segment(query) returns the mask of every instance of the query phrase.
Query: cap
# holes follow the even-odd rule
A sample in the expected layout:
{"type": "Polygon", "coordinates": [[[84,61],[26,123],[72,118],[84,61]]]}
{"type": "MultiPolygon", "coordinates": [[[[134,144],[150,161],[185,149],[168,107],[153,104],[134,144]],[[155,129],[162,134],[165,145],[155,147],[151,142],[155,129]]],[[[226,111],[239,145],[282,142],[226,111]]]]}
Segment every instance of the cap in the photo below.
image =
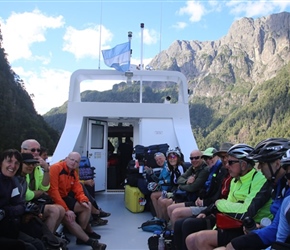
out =
{"type": "Polygon", "coordinates": [[[214,157],[213,156],[217,151],[215,148],[211,147],[207,148],[204,152],[203,150],[202,158],[204,156],[210,157],[214,157]]]}
{"type": "Polygon", "coordinates": [[[228,142],[224,142],[226,143],[223,143],[220,147],[219,151],[215,152],[214,155],[214,156],[218,155],[218,156],[222,153],[227,153],[227,151],[235,144],[228,142]]]}
{"type": "Polygon", "coordinates": [[[22,153],[21,156],[22,154],[23,163],[39,163],[39,161],[33,158],[35,157],[31,154],[29,153],[22,153]]]}

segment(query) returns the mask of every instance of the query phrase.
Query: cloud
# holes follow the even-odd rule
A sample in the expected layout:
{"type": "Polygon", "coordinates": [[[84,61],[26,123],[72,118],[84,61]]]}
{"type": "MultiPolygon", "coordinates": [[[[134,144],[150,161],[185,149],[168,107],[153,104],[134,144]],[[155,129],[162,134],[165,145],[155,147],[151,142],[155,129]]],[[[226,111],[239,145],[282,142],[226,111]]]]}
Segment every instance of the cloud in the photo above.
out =
{"type": "Polygon", "coordinates": [[[25,89],[29,94],[35,96],[32,98],[35,107],[38,113],[42,115],[49,111],[52,107],[56,107],[61,106],[64,102],[68,100],[69,87],[69,83],[71,72],[59,69],[51,69],[41,68],[39,72],[25,70],[21,67],[13,68],[14,72],[20,76],[24,83],[25,89]]]}
{"type": "Polygon", "coordinates": [[[187,23],[183,22],[178,22],[172,26],[174,29],[179,30],[183,30],[187,25],[187,23]]]}
{"type": "Polygon", "coordinates": [[[190,17],[190,22],[199,22],[201,19],[204,14],[205,16],[206,11],[205,7],[199,2],[191,1],[187,1],[186,3],[186,7],[183,7],[179,9],[177,13],[180,15],[189,15],[190,17]]]}
{"type": "MultiPolygon", "coordinates": [[[[156,30],[152,29],[148,29],[144,28],[143,33],[143,42],[144,44],[149,45],[156,44],[158,42],[159,38],[159,34],[156,30]]],[[[141,37],[141,32],[139,32],[139,36],[141,37]]]]}
{"type": "Polygon", "coordinates": [[[2,20],[3,21],[1,27],[3,38],[3,46],[5,49],[5,51],[8,55],[8,59],[10,63],[23,58],[29,60],[43,60],[43,58],[46,63],[48,59],[43,57],[43,55],[38,56],[33,54],[31,50],[31,46],[35,43],[45,42],[46,40],[45,34],[48,29],[54,29],[62,27],[64,25],[64,21],[62,16],[52,17],[53,16],[48,16],[35,9],[34,11],[30,12],[17,13],[13,12],[6,21],[2,20]]]}
{"type": "Polygon", "coordinates": [[[257,1],[243,1],[241,2],[233,0],[229,1],[226,5],[230,8],[230,13],[236,16],[256,17],[259,16],[267,15],[276,11],[276,12],[280,12],[285,11],[286,7],[290,6],[290,2],[286,1],[272,1],[274,0],[268,1],[263,0],[257,1]]]}
{"type": "Polygon", "coordinates": [[[84,57],[98,58],[99,56],[100,31],[101,28],[101,44],[102,49],[106,49],[110,47],[106,44],[110,42],[113,38],[113,34],[107,29],[103,26],[97,25],[98,26],[89,27],[85,29],[78,30],[71,26],[67,28],[65,34],[63,38],[64,39],[63,50],[72,53],[77,59],[86,58],[84,57]]]}

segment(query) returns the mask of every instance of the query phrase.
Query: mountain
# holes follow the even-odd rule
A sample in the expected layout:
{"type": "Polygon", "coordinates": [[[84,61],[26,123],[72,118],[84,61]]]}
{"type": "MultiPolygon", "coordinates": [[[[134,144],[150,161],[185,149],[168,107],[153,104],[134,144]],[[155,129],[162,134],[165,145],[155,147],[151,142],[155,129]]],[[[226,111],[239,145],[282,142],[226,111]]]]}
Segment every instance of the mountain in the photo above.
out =
{"type": "MultiPolygon", "coordinates": [[[[256,19],[243,18],[234,22],[227,35],[216,41],[176,41],[167,49],[163,51],[154,58],[150,65],[156,69],[180,71],[187,77],[190,91],[190,112],[192,128],[200,148],[205,148],[209,146],[214,146],[218,147],[221,142],[227,141],[248,143],[254,146],[259,140],[269,137],[290,137],[289,127],[290,109],[289,100],[290,22],[290,13],[283,12],[256,19]]],[[[116,96],[128,98],[135,93],[133,89],[139,86],[127,86],[121,83],[108,92],[89,91],[82,93],[82,99],[99,100],[104,97],[109,101],[115,100],[116,96]]],[[[66,108],[66,103],[59,108],[54,108],[43,117],[51,125],[61,131],[64,124],[66,108]]],[[[144,98],[160,98],[160,92],[152,84],[145,86],[144,98]]],[[[173,96],[175,91],[168,86],[167,92],[173,96]]]]}
{"type": "Polygon", "coordinates": [[[25,86],[23,82],[15,72],[13,72],[7,60],[4,48],[2,48],[2,37],[0,31],[0,110],[0,115],[1,119],[0,126],[0,152],[7,149],[15,148],[19,150],[22,142],[26,139],[32,138],[38,140],[42,146],[48,148],[49,152],[53,152],[54,149],[59,138],[59,134],[46,123],[41,115],[37,114],[34,107],[33,101],[25,89],[25,86]]]}

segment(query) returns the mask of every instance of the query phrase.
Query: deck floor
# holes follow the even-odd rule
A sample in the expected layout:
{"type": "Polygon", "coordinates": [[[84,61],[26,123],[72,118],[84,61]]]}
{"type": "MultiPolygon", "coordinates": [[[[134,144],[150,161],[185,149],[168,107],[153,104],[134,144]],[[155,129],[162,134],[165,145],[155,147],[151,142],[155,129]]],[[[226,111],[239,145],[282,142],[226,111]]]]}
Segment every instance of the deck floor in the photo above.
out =
{"type": "MultiPolygon", "coordinates": [[[[105,192],[103,193],[96,193],[96,200],[98,204],[103,210],[111,213],[111,216],[107,218],[109,221],[107,225],[94,227],[93,228],[95,232],[101,235],[101,239],[99,241],[106,244],[107,246],[106,250],[142,250],[149,249],[147,243],[148,238],[153,234],[149,232],[145,232],[137,228],[144,222],[152,218],[151,212],[133,213],[126,209],[124,203],[124,192],[105,192]]],[[[71,235],[67,234],[71,241],[68,246],[69,250],[88,250],[92,248],[88,246],[81,246],[75,244],[75,237],[71,235]]]]}

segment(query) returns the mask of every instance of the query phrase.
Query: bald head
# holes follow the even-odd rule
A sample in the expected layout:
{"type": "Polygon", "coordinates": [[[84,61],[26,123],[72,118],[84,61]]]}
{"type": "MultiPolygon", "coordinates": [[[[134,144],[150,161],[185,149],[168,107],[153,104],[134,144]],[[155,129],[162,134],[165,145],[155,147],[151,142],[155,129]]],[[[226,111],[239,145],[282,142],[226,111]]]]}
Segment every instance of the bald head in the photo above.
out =
{"type": "Polygon", "coordinates": [[[192,167],[196,168],[200,166],[201,165],[203,161],[201,157],[202,156],[202,152],[199,150],[193,150],[190,154],[190,161],[192,165],[192,167]]]}
{"type": "Polygon", "coordinates": [[[81,155],[77,152],[71,152],[66,158],[65,160],[68,168],[71,170],[73,170],[77,168],[78,166],[79,168],[80,158],[81,160],[81,155]]]}

